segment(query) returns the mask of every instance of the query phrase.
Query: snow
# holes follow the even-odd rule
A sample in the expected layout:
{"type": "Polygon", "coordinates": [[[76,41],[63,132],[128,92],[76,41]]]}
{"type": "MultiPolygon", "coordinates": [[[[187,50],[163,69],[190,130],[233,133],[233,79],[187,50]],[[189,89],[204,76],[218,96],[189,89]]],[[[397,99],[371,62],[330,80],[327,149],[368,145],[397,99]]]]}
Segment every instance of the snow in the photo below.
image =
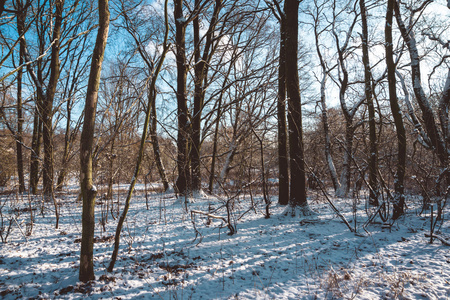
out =
{"type": "MultiPolygon", "coordinates": [[[[222,219],[209,218],[205,215],[188,213],[172,194],[151,194],[147,211],[142,186],[138,186],[121,237],[121,247],[115,269],[111,274],[106,271],[113,248],[113,237],[117,221],[110,216],[104,230],[100,223],[102,205],[96,205],[96,242],[94,246],[94,262],[96,281],[86,284],[78,283],[78,273],[81,227],[81,203],[76,201],[78,195],[75,191],[57,196],[61,204],[60,228],[56,229],[51,203],[45,203],[44,216],[40,212],[40,198],[32,199],[35,221],[31,236],[24,235],[29,229],[28,195],[22,201],[14,195],[1,195],[3,222],[7,223],[9,215],[14,214],[17,220],[12,226],[8,242],[0,244],[0,297],[7,299],[29,298],[44,299],[150,299],[348,299],[448,299],[450,295],[450,248],[436,239],[432,245],[424,235],[430,231],[430,211],[418,216],[421,205],[420,197],[407,197],[407,215],[401,218],[390,228],[383,228],[379,219],[362,230],[362,224],[367,220],[364,201],[358,202],[357,225],[358,235],[351,233],[343,222],[332,211],[319,195],[310,195],[310,208],[318,214],[310,218],[283,216],[285,207],[272,205],[270,219],[264,219],[264,202],[262,197],[252,197],[257,207],[250,210],[250,197],[238,196],[233,201],[232,222],[238,232],[230,237],[222,219]]],[[[189,209],[227,218],[224,199],[200,194],[193,203],[188,204],[189,209]]],[[[336,205],[353,226],[352,199],[333,199],[336,205]]],[[[445,220],[435,227],[442,237],[450,237],[450,221],[445,220]]],[[[272,196],[271,203],[277,203],[276,198],[272,196]]],[[[125,192],[120,198],[124,202],[125,192]]],[[[445,216],[450,213],[446,207],[445,216]]]]}

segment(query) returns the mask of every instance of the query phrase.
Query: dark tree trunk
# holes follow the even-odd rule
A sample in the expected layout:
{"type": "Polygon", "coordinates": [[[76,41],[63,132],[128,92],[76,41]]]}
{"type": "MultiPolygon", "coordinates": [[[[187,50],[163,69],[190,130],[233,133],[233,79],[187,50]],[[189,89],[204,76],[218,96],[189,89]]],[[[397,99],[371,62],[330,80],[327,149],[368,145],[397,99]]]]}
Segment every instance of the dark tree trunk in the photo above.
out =
{"type": "MultiPolygon", "coordinates": [[[[64,0],[58,0],[55,4],[55,20],[52,37],[53,42],[52,49],[50,67],[50,77],[47,91],[43,103],[42,115],[43,117],[43,134],[44,156],[43,179],[43,191],[45,198],[49,200],[53,199],[53,178],[54,174],[53,155],[53,129],[52,125],[53,111],[53,104],[60,73],[60,62],[59,58],[60,44],[62,20],[62,16],[64,4],[64,0]]],[[[56,213],[57,215],[57,205],[55,205],[56,213]]]]}
{"type": "Polygon", "coordinates": [[[209,179],[209,183],[208,192],[212,195],[214,182],[215,174],[215,169],[217,153],[218,136],[220,123],[220,119],[222,107],[223,93],[223,91],[219,96],[217,112],[217,116],[215,122],[215,128],[214,132],[213,145],[212,156],[210,174],[209,179]]]}
{"type": "Polygon", "coordinates": [[[40,156],[41,146],[42,126],[42,122],[40,116],[40,104],[41,100],[39,96],[36,96],[36,102],[34,112],[33,129],[31,150],[30,169],[30,178],[29,187],[31,194],[36,195],[38,190],[39,174],[40,156]]]}
{"type": "Polygon", "coordinates": [[[59,209],[57,201],[53,193],[54,166],[53,131],[53,105],[60,74],[60,61],[59,57],[63,8],[64,8],[64,0],[58,0],[55,4],[55,20],[52,37],[53,41],[50,66],[50,77],[45,97],[43,99],[42,113],[43,119],[43,134],[44,156],[43,179],[43,190],[44,198],[48,201],[52,200],[54,205],[56,220],[55,228],[59,228],[59,209]]]}
{"type": "Polygon", "coordinates": [[[281,205],[287,205],[289,202],[289,170],[287,142],[286,106],[286,50],[285,46],[286,42],[286,21],[283,15],[280,18],[280,52],[278,72],[278,92],[277,107],[278,141],[278,154],[279,176],[279,199],[278,203],[281,205]]]}
{"type": "MultiPolygon", "coordinates": [[[[195,61],[194,74],[195,78],[194,83],[194,112],[192,120],[192,147],[191,156],[192,178],[192,191],[197,192],[201,191],[201,161],[200,157],[201,143],[201,120],[204,103],[205,92],[205,88],[208,70],[208,64],[215,49],[212,46],[214,32],[218,21],[219,13],[222,7],[222,0],[215,0],[214,10],[206,36],[205,44],[203,50],[203,55],[201,52],[199,11],[193,21],[194,35],[194,47],[195,45],[194,56],[195,61]]],[[[200,7],[200,0],[195,0],[196,7],[200,7]]]]}
{"type": "Polygon", "coordinates": [[[298,68],[297,64],[298,56],[298,22],[299,2],[296,0],[285,0],[285,4],[284,8],[286,19],[286,81],[288,101],[289,146],[290,162],[290,190],[289,205],[292,209],[293,214],[296,208],[300,208],[305,212],[309,209],[306,196],[306,180],[304,158],[302,122],[301,101],[299,83],[298,68]]]}
{"type": "MultiPolygon", "coordinates": [[[[23,139],[23,121],[24,123],[22,108],[22,77],[23,73],[22,69],[19,69],[17,75],[17,128],[16,135],[17,163],[17,167],[19,183],[19,193],[23,193],[25,191],[24,170],[23,153],[22,149],[23,139]]],[[[17,14],[17,23],[18,35],[21,36],[24,32],[25,28],[26,10],[23,6],[21,1],[18,1],[17,14]]],[[[21,38],[19,46],[19,65],[22,65],[24,61],[25,51],[25,43],[24,38],[21,38]]]]}
{"type": "Polygon", "coordinates": [[[115,174],[114,171],[114,161],[116,157],[114,153],[115,145],[115,138],[116,136],[114,135],[111,141],[110,148],[110,152],[108,157],[109,163],[109,164],[108,185],[106,198],[110,200],[113,198],[113,187],[115,174]]]}
{"type": "MultiPolygon", "coordinates": [[[[47,200],[53,199],[53,177],[54,173],[53,166],[53,126],[52,122],[53,114],[53,104],[60,73],[60,62],[59,57],[61,33],[62,17],[64,2],[63,0],[58,0],[55,4],[55,24],[53,30],[52,39],[53,43],[52,47],[50,67],[50,78],[48,86],[43,102],[42,108],[43,130],[44,161],[43,172],[43,194],[47,200]]],[[[57,205],[55,205],[56,213],[57,215],[57,205]]]]}
{"type": "Polygon", "coordinates": [[[396,79],[395,71],[396,67],[393,57],[392,20],[393,22],[394,7],[396,0],[388,0],[386,16],[385,33],[386,57],[387,71],[389,90],[389,97],[391,109],[396,127],[398,147],[397,164],[397,170],[395,176],[394,188],[393,217],[394,220],[400,217],[404,212],[404,182],[406,158],[406,138],[405,129],[403,123],[401,110],[398,102],[396,90],[396,79]]]}
{"type": "Polygon", "coordinates": [[[95,120],[99,86],[100,82],[101,69],[108,35],[109,25],[109,14],[108,0],[98,0],[99,20],[99,28],[93,53],[86,97],[84,116],[84,122],[81,135],[80,150],[80,185],[83,202],[82,223],[82,234],[80,258],[80,263],[79,280],[85,282],[95,279],[93,267],[93,252],[94,236],[95,218],[94,214],[95,202],[97,191],[93,183],[93,176],[92,172],[93,164],[92,158],[93,152],[95,120]]]}
{"type": "Polygon", "coordinates": [[[6,0],[0,0],[0,16],[1,16],[4,10],[4,6],[6,2],[6,0]]]}
{"type": "Polygon", "coordinates": [[[362,46],[364,70],[365,92],[365,96],[368,109],[369,117],[369,159],[369,204],[377,206],[378,204],[378,193],[377,173],[378,155],[376,131],[375,112],[372,94],[372,78],[369,55],[368,36],[367,13],[365,4],[365,0],[360,0],[360,6],[362,26],[362,46]]]}
{"type": "Polygon", "coordinates": [[[67,166],[69,159],[69,151],[71,139],[71,130],[70,126],[71,120],[71,113],[70,100],[67,100],[67,115],[66,126],[64,142],[64,150],[61,163],[61,169],[58,176],[57,181],[56,190],[62,190],[67,172],[67,166]]]}
{"type": "Polygon", "coordinates": [[[191,189],[191,177],[189,155],[190,147],[191,126],[189,122],[189,117],[186,93],[187,67],[186,68],[185,39],[186,21],[183,15],[183,0],[174,0],[174,13],[176,32],[176,53],[177,75],[177,109],[178,125],[177,148],[178,148],[177,161],[178,177],[176,183],[177,193],[184,194],[190,193],[191,189]]]}
{"type": "MultiPolygon", "coordinates": [[[[199,11],[197,11],[196,16],[193,21],[194,45],[194,58],[195,62],[194,71],[194,108],[192,120],[192,148],[190,153],[191,155],[192,179],[192,192],[198,192],[201,190],[201,169],[200,171],[201,163],[200,159],[201,129],[201,117],[204,99],[203,80],[203,74],[204,64],[201,58],[200,29],[199,11]]],[[[200,5],[200,0],[195,0],[195,5],[198,9],[200,5]]]]}
{"type": "MultiPolygon", "coordinates": [[[[40,166],[41,158],[40,160],[41,153],[43,129],[43,120],[42,116],[43,112],[43,102],[45,97],[43,89],[44,76],[43,73],[44,65],[42,60],[37,60],[37,74],[35,75],[33,70],[31,64],[27,66],[27,70],[30,75],[31,76],[36,88],[36,97],[34,115],[31,158],[30,167],[30,190],[32,194],[36,195],[38,191],[38,186],[40,175],[40,166]]],[[[36,26],[38,33],[38,41],[39,55],[43,55],[46,48],[45,42],[44,23],[42,14],[39,14],[36,19],[36,26]]]]}

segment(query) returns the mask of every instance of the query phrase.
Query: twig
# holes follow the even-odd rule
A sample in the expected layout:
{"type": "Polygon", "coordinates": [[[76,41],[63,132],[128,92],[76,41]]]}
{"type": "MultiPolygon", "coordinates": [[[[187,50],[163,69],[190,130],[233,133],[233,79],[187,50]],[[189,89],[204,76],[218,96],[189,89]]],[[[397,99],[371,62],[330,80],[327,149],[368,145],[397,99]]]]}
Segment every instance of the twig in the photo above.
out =
{"type": "Polygon", "coordinates": [[[425,237],[433,238],[437,239],[443,243],[444,245],[449,246],[450,246],[450,242],[446,241],[443,237],[433,234],[431,234],[425,233],[425,237]]]}
{"type": "Polygon", "coordinates": [[[235,230],[232,224],[224,217],[211,214],[196,210],[191,210],[191,214],[195,213],[207,216],[211,218],[222,220],[229,229],[230,231],[230,235],[233,235],[235,232],[235,230]]]}
{"type": "Polygon", "coordinates": [[[349,229],[350,231],[356,233],[356,228],[352,228],[351,226],[346,219],[345,216],[343,216],[333,203],[329,197],[327,193],[324,188],[324,184],[315,174],[311,169],[309,166],[307,166],[314,178],[318,183],[319,187],[326,199],[328,203],[332,209],[341,219],[346,225],[349,229]]]}
{"type": "Polygon", "coordinates": [[[17,221],[16,217],[13,217],[13,219],[18,227],[20,231],[24,237],[27,242],[28,242],[28,240],[26,236],[22,230],[22,229],[18,222],[17,221]]]}

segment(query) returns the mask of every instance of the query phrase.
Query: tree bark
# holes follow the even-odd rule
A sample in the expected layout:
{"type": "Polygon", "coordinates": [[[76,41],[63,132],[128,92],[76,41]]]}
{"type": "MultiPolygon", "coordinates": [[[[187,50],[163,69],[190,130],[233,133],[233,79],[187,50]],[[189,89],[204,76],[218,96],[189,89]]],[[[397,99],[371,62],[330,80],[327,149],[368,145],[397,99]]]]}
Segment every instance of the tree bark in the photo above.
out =
{"type": "MultiPolygon", "coordinates": [[[[353,151],[353,143],[355,128],[353,124],[353,115],[347,114],[343,114],[346,116],[345,131],[344,153],[343,164],[341,173],[340,178],[340,189],[336,192],[336,196],[343,198],[348,196],[350,191],[351,177],[351,167],[353,151]]],[[[341,98],[344,98],[343,94],[341,92],[341,98]]]]}
{"type": "Polygon", "coordinates": [[[208,191],[211,195],[213,191],[213,190],[215,175],[215,171],[217,152],[218,136],[220,123],[220,119],[222,112],[223,91],[221,93],[218,100],[217,115],[215,122],[215,125],[213,141],[213,145],[211,165],[209,180],[209,184],[208,191]]]}
{"type": "Polygon", "coordinates": [[[191,189],[191,176],[189,156],[190,149],[191,126],[189,122],[189,116],[186,93],[187,67],[185,48],[185,41],[186,21],[183,15],[183,0],[174,0],[174,13],[176,32],[176,50],[177,80],[177,109],[178,127],[177,146],[178,150],[177,159],[177,163],[178,177],[176,183],[177,193],[184,194],[190,193],[191,189]]]}
{"type": "Polygon", "coordinates": [[[95,279],[93,267],[93,252],[94,236],[95,218],[94,214],[95,202],[97,191],[93,183],[93,176],[92,172],[93,164],[92,160],[94,140],[94,134],[96,111],[102,64],[108,35],[110,17],[108,0],[98,0],[99,20],[99,28],[93,53],[86,97],[84,116],[84,122],[81,135],[80,150],[80,181],[81,193],[83,201],[82,224],[82,236],[80,258],[79,280],[85,282],[95,279]]]}
{"type": "Polygon", "coordinates": [[[369,116],[369,193],[369,203],[372,205],[378,206],[378,192],[377,173],[378,155],[376,129],[375,112],[372,94],[373,94],[372,87],[372,77],[370,64],[368,38],[367,11],[365,4],[365,0],[359,0],[362,26],[362,47],[364,71],[365,95],[369,116]]]}
{"type": "MultiPolygon", "coordinates": [[[[197,11],[196,16],[193,20],[194,47],[194,58],[195,62],[194,71],[194,110],[192,120],[192,149],[190,153],[191,155],[192,179],[192,191],[195,193],[199,193],[201,189],[201,169],[200,171],[201,163],[200,159],[201,129],[201,117],[204,99],[203,80],[204,63],[201,58],[200,31],[199,11],[197,11]]],[[[195,0],[195,5],[198,9],[200,5],[200,0],[195,0]]]]}
{"type": "Polygon", "coordinates": [[[1,16],[4,10],[4,6],[6,2],[6,0],[0,0],[0,16],[1,16]]]}
{"type": "Polygon", "coordinates": [[[30,176],[29,187],[31,194],[36,195],[38,190],[39,174],[40,156],[41,146],[42,126],[42,122],[40,116],[40,106],[41,99],[38,94],[36,97],[35,104],[33,124],[32,143],[31,147],[32,151],[31,150],[30,167],[30,176]]]}
{"type": "MultiPolygon", "coordinates": [[[[53,42],[51,55],[50,70],[50,77],[46,94],[43,100],[42,119],[43,117],[43,134],[44,156],[43,179],[43,192],[44,196],[47,200],[54,199],[53,192],[53,178],[54,174],[53,155],[53,125],[52,121],[53,115],[53,104],[60,73],[60,62],[59,57],[63,8],[64,6],[64,0],[58,0],[55,4],[55,20],[52,37],[53,42]]],[[[57,214],[58,208],[55,203],[56,214],[57,214]]]]}
{"type": "MultiPolygon", "coordinates": [[[[17,168],[19,183],[19,193],[23,193],[25,191],[24,168],[22,145],[23,143],[23,121],[24,123],[22,108],[22,77],[23,73],[22,69],[19,69],[17,75],[17,130],[16,130],[17,168]]],[[[18,1],[17,14],[17,23],[18,35],[21,36],[24,34],[25,26],[25,21],[27,12],[26,7],[24,8],[21,1],[18,1]]],[[[19,43],[19,65],[22,65],[24,61],[25,51],[25,41],[22,36],[19,43]]]]}
{"type": "Polygon", "coordinates": [[[286,24],[285,16],[283,14],[280,18],[280,47],[278,73],[278,86],[277,109],[278,139],[278,151],[279,181],[279,198],[278,203],[281,205],[288,205],[289,201],[289,159],[287,145],[287,135],[286,112],[286,24]]]}
{"type": "Polygon", "coordinates": [[[106,197],[110,201],[113,197],[113,187],[115,174],[114,169],[114,163],[116,156],[114,153],[115,147],[115,135],[114,135],[110,143],[110,151],[108,157],[109,166],[108,167],[109,171],[108,178],[108,185],[106,197]]]}
{"type": "Polygon", "coordinates": [[[389,91],[389,97],[391,109],[396,129],[398,146],[397,163],[397,170],[395,175],[393,207],[393,220],[398,219],[404,212],[404,182],[406,159],[406,138],[405,129],[403,123],[401,109],[398,103],[396,88],[396,78],[395,72],[396,66],[393,57],[393,46],[392,29],[395,0],[388,0],[387,6],[385,30],[386,60],[389,91]]]}
{"type": "Polygon", "coordinates": [[[288,101],[289,146],[290,162],[290,188],[289,205],[292,214],[295,214],[296,208],[301,208],[302,212],[307,212],[309,209],[306,196],[306,179],[304,157],[302,123],[301,101],[299,84],[298,67],[298,22],[299,2],[296,0],[285,0],[284,10],[286,18],[286,61],[290,61],[286,65],[286,81],[288,101]]]}
{"type": "MultiPolygon", "coordinates": [[[[30,190],[32,194],[36,195],[38,191],[38,186],[40,174],[40,170],[42,141],[43,127],[43,120],[42,116],[43,106],[43,102],[45,97],[43,89],[43,73],[44,65],[42,60],[38,60],[36,64],[37,66],[37,75],[34,72],[30,63],[27,67],[27,71],[30,75],[36,87],[36,93],[33,128],[32,143],[32,149],[30,167],[30,190]]],[[[39,55],[43,55],[45,51],[45,35],[43,27],[45,27],[42,14],[39,14],[35,20],[38,36],[38,41],[39,55]]],[[[25,53],[28,58],[25,60],[29,61],[29,56],[25,53]]]]}

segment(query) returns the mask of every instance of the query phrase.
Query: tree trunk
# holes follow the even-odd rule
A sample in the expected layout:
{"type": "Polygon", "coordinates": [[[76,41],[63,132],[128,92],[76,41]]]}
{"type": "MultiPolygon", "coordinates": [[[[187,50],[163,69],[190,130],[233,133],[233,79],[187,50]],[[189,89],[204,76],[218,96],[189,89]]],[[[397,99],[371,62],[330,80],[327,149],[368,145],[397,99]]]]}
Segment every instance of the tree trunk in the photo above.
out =
{"type": "MultiPolygon", "coordinates": [[[[155,161],[161,181],[165,192],[169,189],[169,184],[167,179],[164,165],[162,159],[159,144],[157,133],[157,126],[156,103],[156,94],[153,97],[154,99],[148,102],[152,104],[150,115],[151,121],[149,125],[149,131],[152,143],[153,153],[154,151],[154,157],[155,161]]],[[[150,90],[149,93],[153,93],[150,90]]]]}
{"type": "MultiPolygon", "coordinates": [[[[53,104],[60,73],[60,62],[59,57],[61,33],[63,6],[64,8],[64,0],[58,0],[55,4],[55,20],[52,37],[53,42],[51,55],[50,70],[50,77],[48,87],[43,102],[42,117],[43,115],[43,134],[44,156],[43,179],[43,192],[44,196],[47,200],[54,199],[53,192],[53,177],[54,173],[53,156],[53,126],[52,122],[53,114],[53,104]]],[[[55,213],[58,214],[58,208],[55,203],[55,213]]]]}
{"type": "Polygon", "coordinates": [[[362,46],[364,70],[365,92],[365,96],[368,109],[369,117],[369,159],[369,203],[372,205],[378,206],[378,198],[379,190],[378,192],[377,173],[378,155],[376,131],[375,112],[372,94],[372,78],[369,55],[368,36],[367,13],[365,4],[365,0],[360,0],[360,6],[362,26],[362,46]]]}
{"type": "Polygon", "coordinates": [[[108,34],[110,12],[109,14],[108,0],[98,0],[99,18],[99,28],[93,53],[85,105],[84,118],[84,122],[81,135],[80,150],[80,181],[81,193],[83,201],[82,224],[82,236],[80,258],[80,263],[79,280],[85,282],[95,279],[93,267],[93,252],[94,236],[95,218],[94,214],[95,202],[97,191],[93,183],[93,176],[92,171],[93,163],[92,159],[94,140],[94,134],[96,111],[101,70],[108,34]]]}
{"type": "MultiPolygon", "coordinates": [[[[351,179],[351,168],[353,152],[353,142],[355,127],[354,129],[353,120],[358,107],[362,104],[362,101],[358,101],[349,108],[346,102],[346,93],[349,86],[349,78],[346,63],[346,59],[349,55],[349,43],[355,25],[357,21],[358,14],[354,13],[354,18],[346,33],[345,41],[341,45],[340,36],[336,31],[335,22],[331,24],[336,46],[338,57],[338,69],[340,87],[339,88],[339,98],[340,104],[344,117],[345,117],[346,131],[345,139],[343,147],[345,152],[344,153],[343,165],[340,178],[340,186],[335,195],[342,198],[347,197],[350,191],[351,179]]],[[[336,1],[333,1],[333,17],[335,17],[336,1]]]]}
{"type": "Polygon", "coordinates": [[[327,165],[333,185],[335,193],[340,189],[340,183],[334,162],[332,156],[331,140],[329,131],[328,113],[326,101],[326,83],[328,72],[327,67],[322,55],[320,48],[319,39],[320,31],[318,28],[319,25],[318,22],[319,19],[317,15],[315,18],[314,30],[316,51],[319,58],[320,63],[322,71],[322,78],[320,82],[320,101],[322,113],[321,114],[322,125],[323,125],[325,148],[325,157],[327,165]]]}
{"type": "Polygon", "coordinates": [[[233,139],[229,146],[228,152],[223,166],[221,171],[219,177],[218,181],[222,184],[223,184],[228,175],[231,168],[231,165],[235,156],[237,148],[237,142],[235,136],[233,136],[233,139]]]}
{"type": "Polygon", "coordinates": [[[324,71],[323,76],[321,83],[321,108],[322,110],[321,117],[323,125],[325,145],[324,144],[325,150],[325,155],[326,161],[332,182],[335,193],[340,190],[341,186],[336,169],[332,156],[331,140],[329,131],[328,114],[326,102],[325,91],[326,74],[324,71]]]}
{"type": "Polygon", "coordinates": [[[71,137],[71,129],[70,125],[71,121],[71,115],[70,100],[67,100],[67,115],[66,126],[64,142],[64,150],[61,163],[61,169],[58,176],[57,181],[56,190],[61,191],[64,184],[65,178],[67,174],[67,167],[69,159],[69,151],[71,140],[70,135],[71,137]]]}
{"type": "MultiPolygon", "coordinates": [[[[30,190],[32,194],[36,195],[38,191],[38,186],[40,174],[40,164],[41,160],[40,158],[41,154],[43,127],[43,120],[42,116],[43,112],[43,102],[45,97],[43,89],[43,73],[44,65],[42,60],[38,60],[36,64],[37,66],[37,74],[34,73],[31,64],[27,66],[27,71],[31,77],[36,87],[36,94],[33,126],[32,149],[30,167],[30,190]]],[[[45,36],[42,28],[44,23],[42,19],[44,17],[40,13],[35,20],[38,31],[38,41],[39,55],[43,55],[45,51],[45,36]]],[[[25,54],[27,58],[28,56],[26,52],[25,54]]],[[[28,58],[25,60],[29,61],[28,58]]]]}
{"type": "Polygon", "coordinates": [[[30,169],[30,178],[29,187],[31,194],[36,195],[38,190],[39,174],[40,156],[41,146],[42,126],[42,122],[40,116],[40,106],[41,98],[37,94],[35,107],[34,112],[33,129],[31,150],[30,169]]]}
{"type": "MultiPolygon", "coordinates": [[[[195,62],[194,71],[194,108],[192,120],[192,148],[190,153],[191,155],[192,179],[192,191],[195,193],[199,193],[201,189],[201,163],[200,159],[201,131],[201,117],[204,99],[203,80],[204,80],[203,75],[204,64],[201,58],[200,31],[199,11],[197,11],[196,16],[193,21],[194,47],[194,58],[195,62]]],[[[195,5],[198,9],[200,5],[200,0],[195,0],[195,5]]]]}
{"type": "MultiPolygon", "coordinates": [[[[24,122],[22,110],[22,76],[23,72],[22,69],[19,69],[17,75],[17,120],[16,141],[17,157],[17,167],[19,183],[19,193],[23,193],[25,190],[24,171],[23,154],[22,150],[23,138],[23,122],[24,122]]],[[[21,1],[18,1],[17,14],[17,22],[18,36],[24,35],[26,14],[26,8],[24,8],[21,1]]],[[[25,43],[24,38],[21,38],[19,46],[19,65],[22,65],[24,61],[25,51],[25,43]]]]}
{"type": "Polygon", "coordinates": [[[285,0],[284,8],[286,19],[286,61],[290,61],[286,66],[286,81],[288,101],[289,146],[290,162],[290,190],[289,205],[291,214],[295,216],[297,208],[301,214],[310,214],[310,210],[307,202],[306,193],[306,179],[304,157],[302,123],[301,101],[299,84],[298,67],[298,20],[299,2],[296,0],[285,0]]]}
{"type": "Polygon", "coordinates": [[[289,168],[287,142],[286,106],[286,50],[285,46],[286,42],[286,21],[284,16],[280,16],[280,52],[278,72],[278,87],[277,110],[278,138],[278,155],[279,177],[279,198],[278,203],[281,205],[287,205],[289,202],[289,168]]]}
{"type": "Polygon", "coordinates": [[[404,182],[406,159],[406,138],[405,129],[403,123],[401,110],[398,102],[396,90],[396,78],[395,72],[396,66],[394,62],[393,55],[392,20],[393,22],[394,7],[396,0],[388,0],[386,16],[385,33],[386,56],[387,72],[388,80],[390,105],[394,120],[397,134],[398,147],[397,170],[395,175],[393,207],[393,220],[398,219],[404,212],[404,182]]]}
{"type": "MultiPolygon", "coordinates": [[[[213,35],[218,21],[219,13],[222,7],[222,0],[215,0],[214,12],[213,13],[206,36],[203,54],[201,54],[199,11],[193,21],[194,35],[194,57],[195,61],[194,72],[195,77],[194,84],[194,112],[192,120],[192,147],[191,156],[192,178],[192,190],[195,194],[201,191],[201,161],[200,157],[201,143],[201,120],[204,103],[206,81],[208,72],[208,65],[211,59],[214,49],[212,44],[213,40],[213,35]]],[[[195,0],[196,7],[200,7],[200,0],[195,0]]]]}
{"type": "Polygon", "coordinates": [[[215,122],[215,128],[214,132],[213,145],[212,156],[210,173],[208,190],[211,195],[213,191],[213,190],[215,174],[215,169],[217,153],[218,135],[219,132],[221,112],[222,108],[223,92],[221,92],[218,102],[217,115],[215,122]]]}
{"type": "Polygon", "coordinates": [[[109,164],[108,185],[106,198],[110,201],[113,197],[113,187],[115,174],[114,169],[114,161],[116,157],[114,153],[115,145],[115,140],[116,136],[114,135],[113,135],[110,146],[110,152],[108,156],[109,164]]]}
{"type": "Polygon", "coordinates": [[[4,10],[4,6],[6,2],[6,0],[0,0],[0,16],[1,16],[4,10]]]}
{"type": "Polygon", "coordinates": [[[346,118],[346,130],[344,146],[344,153],[343,164],[340,179],[340,187],[336,193],[336,196],[342,198],[347,197],[350,191],[351,179],[351,166],[353,151],[353,146],[354,132],[355,130],[353,124],[353,116],[346,118]]]}
{"type": "MultiPolygon", "coordinates": [[[[265,219],[270,218],[270,201],[268,193],[268,189],[267,185],[266,174],[264,156],[264,132],[262,138],[258,136],[258,135],[254,128],[251,129],[253,133],[257,139],[259,144],[260,155],[261,161],[261,180],[263,195],[264,200],[265,204],[265,219]]],[[[252,159],[249,160],[252,161],[252,159]]]]}
{"type": "Polygon", "coordinates": [[[189,122],[189,116],[187,103],[186,90],[187,70],[186,66],[185,39],[186,21],[183,15],[183,0],[174,0],[174,13],[176,32],[176,49],[177,79],[177,109],[178,125],[177,148],[178,148],[177,161],[178,177],[176,183],[177,193],[184,194],[191,192],[191,177],[189,155],[191,126],[189,122]]]}

